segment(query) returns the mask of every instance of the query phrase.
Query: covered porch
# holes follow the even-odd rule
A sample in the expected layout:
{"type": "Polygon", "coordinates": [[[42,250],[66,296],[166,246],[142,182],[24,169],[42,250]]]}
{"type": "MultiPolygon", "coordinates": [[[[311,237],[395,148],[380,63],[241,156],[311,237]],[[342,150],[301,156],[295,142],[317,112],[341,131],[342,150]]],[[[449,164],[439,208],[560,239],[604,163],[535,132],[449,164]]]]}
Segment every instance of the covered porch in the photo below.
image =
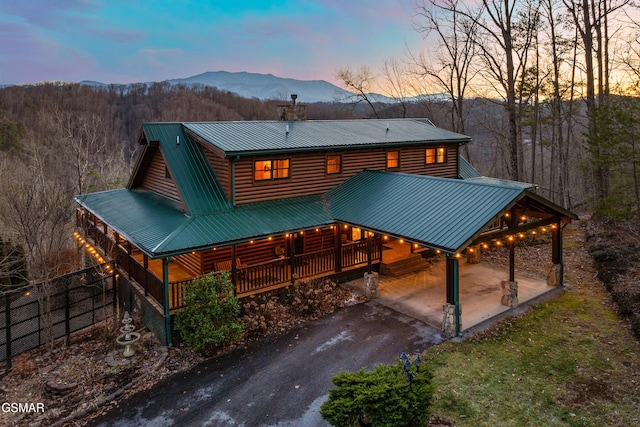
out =
{"type": "Polygon", "coordinates": [[[334,225],[270,236],[257,239],[164,258],[151,258],[138,248],[89,212],[78,210],[77,224],[95,247],[116,263],[120,270],[149,298],[155,302],[154,306],[162,313],[167,309],[172,312],[184,307],[184,286],[195,278],[211,273],[228,271],[235,286],[236,295],[242,297],[287,286],[298,280],[336,275],[341,273],[346,274],[353,270],[372,271],[380,262],[382,250],[382,236],[346,225],[334,225]]]}
{"type": "MultiPolygon", "coordinates": [[[[439,329],[443,326],[443,308],[446,302],[446,260],[442,257],[434,257],[425,269],[397,277],[380,275],[378,302],[395,310],[439,329]]],[[[462,260],[459,266],[459,303],[461,308],[460,327],[462,333],[504,313],[510,311],[513,307],[502,304],[502,282],[509,277],[508,268],[488,263],[470,264],[462,260]]],[[[546,278],[533,276],[529,274],[517,272],[515,278],[518,284],[518,300],[521,305],[541,296],[559,290],[558,286],[549,285],[546,278]]],[[[361,294],[365,293],[363,279],[346,282],[344,286],[361,294]]]]}

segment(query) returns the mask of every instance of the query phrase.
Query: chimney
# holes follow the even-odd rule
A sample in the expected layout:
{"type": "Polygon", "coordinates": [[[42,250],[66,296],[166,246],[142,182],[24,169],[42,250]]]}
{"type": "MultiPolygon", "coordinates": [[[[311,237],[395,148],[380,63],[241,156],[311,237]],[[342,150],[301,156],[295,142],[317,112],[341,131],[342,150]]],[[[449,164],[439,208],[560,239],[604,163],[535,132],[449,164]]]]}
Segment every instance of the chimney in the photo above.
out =
{"type": "Polygon", "coordinates": [[[283,105],[278,105],[277,109],[278,119],[280,121],[302,121],[306,120],[306,106],[304,105],[297,104],[297,94],[291,94],[291,104],[283,105]]]}

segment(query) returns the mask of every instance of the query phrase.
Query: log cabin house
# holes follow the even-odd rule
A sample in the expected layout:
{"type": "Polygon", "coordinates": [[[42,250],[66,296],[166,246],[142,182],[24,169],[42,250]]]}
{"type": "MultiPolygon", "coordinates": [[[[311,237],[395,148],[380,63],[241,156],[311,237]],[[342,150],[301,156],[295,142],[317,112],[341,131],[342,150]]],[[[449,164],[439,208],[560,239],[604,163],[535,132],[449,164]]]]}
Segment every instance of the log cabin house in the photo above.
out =
{"type": "MultiPolygon", "coordinates": [[[[327,276],[339,279],[380,271],[383,245],[395,239],[412,243],[412,252],[433,251],[447,258],[446,301],[455,309],[458,305],[457,263],[461,255],[486,242],[546,225],[553,228],[553,261],[562,284],[562,226],[577,216],[536,194],[533,185],[483,177],[459,155],[459,148],[471,138],[435,127],[428,119],[378,120],[307,121],[303,120],[187,123],[144,123],[139,138],[142,150],[126,188],[76,196],[78,239],[94,243],[119,269],[119,296],[128,309],[138,310],[146,325],[164,342],[171,345],[171,315],[182,306],[182,286],[192,278],[222,270],[230,271],[238,297],[280,288],[300,279],[327,276]]],[[[454,310],[458,334],[460,313],[454,310]]],[[[509,277],[513,281],[513,250],[509,277]]]]}

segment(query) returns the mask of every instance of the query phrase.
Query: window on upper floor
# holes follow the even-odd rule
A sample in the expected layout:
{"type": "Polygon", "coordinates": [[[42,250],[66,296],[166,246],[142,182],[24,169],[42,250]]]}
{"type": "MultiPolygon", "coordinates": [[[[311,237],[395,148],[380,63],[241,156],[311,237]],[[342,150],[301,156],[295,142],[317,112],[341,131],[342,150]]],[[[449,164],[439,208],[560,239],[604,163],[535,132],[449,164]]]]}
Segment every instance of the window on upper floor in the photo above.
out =
{"type": "Polygon", "coordinates": [[[254,178],[256,181],[273,180],[289,178],[290,170],[290,159],[273,159],[271,160],[259,160],[254,162],[254,178]]]}
{"type": "Polygon", "coordinates": [[[430,164],[445,163],[447,160],[447,151],[445,147],[439,147],[435,148],[426,148],[426,164],[430,164]]]}
{"type": "Polygon", "coordinates": [[[399,166],[400,156],[399,151],[387,151],[386,154],[386,168],[389,169],[395,169],[399,168],[400,164],[399,166]]]}
{"type": "Polygon", "coordinates": [[[326,173],[329,174],[337,174],[341,173],[342,169],[341,168],[341,155],[328,155],[326,158],[326,173]]]}

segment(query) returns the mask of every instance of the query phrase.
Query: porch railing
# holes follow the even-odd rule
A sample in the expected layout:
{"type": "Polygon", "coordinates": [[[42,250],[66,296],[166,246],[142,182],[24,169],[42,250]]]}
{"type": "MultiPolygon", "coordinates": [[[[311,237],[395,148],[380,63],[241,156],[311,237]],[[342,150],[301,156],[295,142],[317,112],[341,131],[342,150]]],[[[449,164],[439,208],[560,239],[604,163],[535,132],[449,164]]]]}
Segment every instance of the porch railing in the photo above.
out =
{"type": "Polygon", "coordinates": [[[323,273],[335,271],[335,249],[328,249],[297,256],[295,256],[295,273],[299,279],[300,278],[311,277],[323,273]]]}
{"type": "Polygon", "coordinates": [[[238,268],[236,272],[236,293],[241,294],[265,288],[277,284],[291,281],[291,277],[290,258],[285,257],[249,266],[238,268]]]}
{"type": "Polygon", "coordinates": [[[121,246],[115,244],[116,262],[122,269],[126,271],[129,277],[137,282],[144,290],[146,295],[151,295],[160,305],[165,306],[165,301],[164,286],[163,281],[141,264],[121,246]]]}
{"type": "Polygon", "coordinates": [[[342,267],[348,267],[367,262],[369,248],[369,244],[371,244],[371,260],[374,261],[379,260],[381,256],[380,251],[379,238],[373,238],[370,243],[366,240],[356,242],[342,246],[342,267]]]}
{"type": "Polygon", "coordinates": [[[151,295],[160,305],[164,306],[164,288],[163,281],[137,261],[127,250],[117,244],[104,233],[100,228],[95,226],[91,221],[85,221],[84,225],[84,229],[87,235],[94,241],[96,245],[102,248],[106,255],[114,259],[121,268],[126,271],[129,277],[134,280],[144,289],[145,295],[151,295]]]}

